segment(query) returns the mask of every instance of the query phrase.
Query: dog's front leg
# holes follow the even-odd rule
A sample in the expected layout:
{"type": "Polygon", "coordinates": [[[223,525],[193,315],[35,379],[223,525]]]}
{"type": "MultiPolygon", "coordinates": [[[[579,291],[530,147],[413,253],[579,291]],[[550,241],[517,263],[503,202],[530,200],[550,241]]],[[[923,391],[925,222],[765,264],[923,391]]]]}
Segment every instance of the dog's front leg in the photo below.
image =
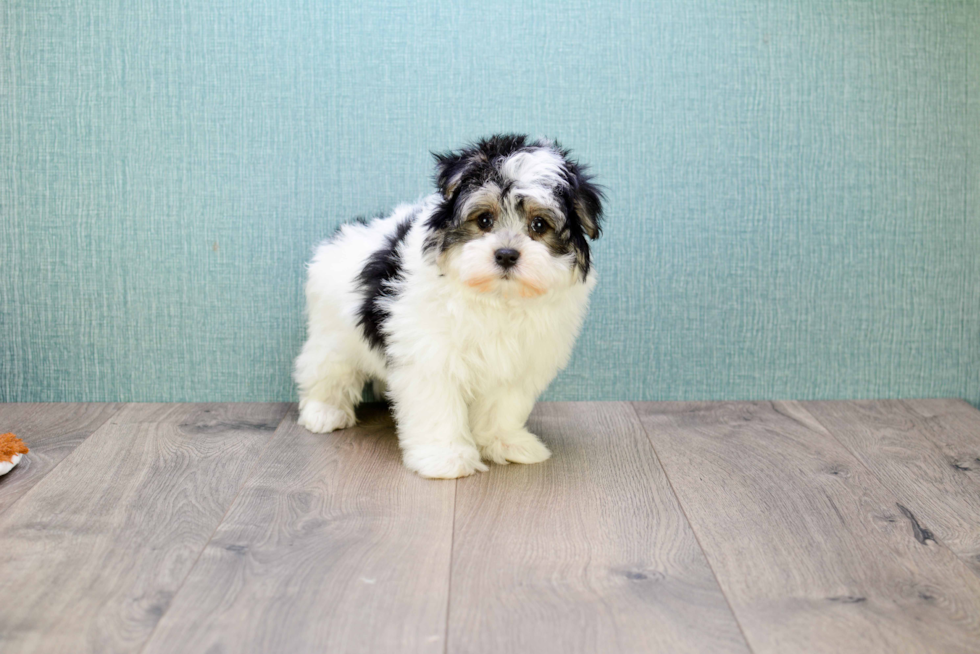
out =
{"type": "Polygon", "coordinates": [[[501,464],[512,462],[528,464],[537,463],[548,459],[551,454],[547,447],[533,434],[526,429],[525,424],[536,400],[537,392],[515,385],[509,385],[494,390],[475,400],[470,407],[470,419],[471,429],[479,449],[485,459],[501,464]]]}
{"type": "Polygon", "coordinates": [[[405,466],[425,477],[451,479],[470,475],[477,471],[485,471],[489,468],[482,462],[469,428],[468,410],[460,390],[450,379],[417,366],[405,366],[391,372],[388,382],[388,394],[393,402],[400,445],[405,466]]]}

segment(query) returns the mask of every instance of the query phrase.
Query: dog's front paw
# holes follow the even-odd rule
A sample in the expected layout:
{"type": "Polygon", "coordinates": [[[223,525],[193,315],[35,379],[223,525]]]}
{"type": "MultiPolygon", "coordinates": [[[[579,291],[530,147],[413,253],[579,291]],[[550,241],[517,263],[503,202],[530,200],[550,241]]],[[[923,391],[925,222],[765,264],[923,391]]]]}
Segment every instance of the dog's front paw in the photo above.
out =
{"type": "Polygon", "coordinates": [[[353,416],[327,403],[312,400],[305,403],[300,410],[298,424],[315,433],[326,433],[354,426],[355,420],[353,416]]]}
{"type": "Polygon", "coordinates": [[[487,465],[481,461],[480,455],[477,449],[471,446],[455,445],[425,445],[411,447],[405,449],[403,458],[405,466],[424,477],[430,478],[453,479],[470,475],[478,471],[484,472],[489,469],[487,465]]]}
{"type": "Polygon", "coordinates": [[[550,458],[551,452],[536,436],[525,429],[496,435],[481,445],[481,452],[484,458],[499,464],[505,464],[512,462],[526,464],[532,464],[542,462],[550,458]]]}

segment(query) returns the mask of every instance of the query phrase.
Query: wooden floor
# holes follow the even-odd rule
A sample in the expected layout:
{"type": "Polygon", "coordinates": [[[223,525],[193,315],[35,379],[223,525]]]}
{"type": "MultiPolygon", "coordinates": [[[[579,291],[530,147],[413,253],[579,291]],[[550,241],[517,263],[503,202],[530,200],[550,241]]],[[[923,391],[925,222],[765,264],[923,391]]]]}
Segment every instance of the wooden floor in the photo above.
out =
{"type": "Polygon", "coordinates": [[[553,459],[537,466],[491,466],[490,472],[455,481],[424,481],[402,468],[392,424],[383,408],[364,409],[359,427],[331,435],[313,435],[296,425],[295,406],[283,404],[0,404],[0,431],[19,434],[32,452],[0,482],[0,652],[258,653],[349,652],[571,653],[660,652],[980,652],[980,413],[960,400],[923,401],[727,403],[578,403],[537,405],[529,425],[554,451],[553,459]]]}

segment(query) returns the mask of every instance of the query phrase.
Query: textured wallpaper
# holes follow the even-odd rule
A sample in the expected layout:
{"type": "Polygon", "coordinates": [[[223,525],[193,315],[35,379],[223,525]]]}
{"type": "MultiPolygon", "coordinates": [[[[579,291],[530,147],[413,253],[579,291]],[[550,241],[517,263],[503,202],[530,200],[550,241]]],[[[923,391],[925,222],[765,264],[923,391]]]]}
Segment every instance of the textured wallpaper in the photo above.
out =
{"type": "Polygon", "coordinates": [[[282,400],[294,397],[289,368],[304,336],[301,277],[313,246],[343,221],[430,192],[430,151],[448,148],[501,129],[556,137],[590,163],[609,192],[607,230],[595,251],[601,281],[572,363],[547,392],[548,399],[710,399],[958,396],[980,401],[980,2],[835,1],[511,2],[498,1],[146,0],[135,2],[6,0],[0,14],[0,400],[282,400]]]}

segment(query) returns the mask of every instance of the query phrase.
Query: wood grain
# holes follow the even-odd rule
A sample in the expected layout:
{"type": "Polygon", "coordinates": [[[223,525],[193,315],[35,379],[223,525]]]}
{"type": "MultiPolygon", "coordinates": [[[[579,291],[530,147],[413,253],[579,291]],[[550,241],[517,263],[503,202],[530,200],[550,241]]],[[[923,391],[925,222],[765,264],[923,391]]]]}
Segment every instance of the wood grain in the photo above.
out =
{"type": "Polygon", "coordinates": [[[99,404],[77,403],[66,404],[46,403],[15,403],[11,404],[0,404],[0,433],[12,432],[24,441],[31,450],[15,468],[0,478],[0,514],[25,494],[92,433],[121,408],[121,404],[99,404]]]}
{"type": "Polygon", "coordinates": [[[946,545],[980,576],[980,413],[962,401],[922,400],[908,403],[896,400],[857,402],[810,402],[803,405],[900,500],[936,538],[946,545]]]}
{"type": "Polygon", "coordinates": [[[148,645],[146,654],[244,653],[363,652],[440,652],[444,651],[455,481],[424,480],[402,467],[394,429],[386,412],[368,411],[355,428],[326,435],[312,434],[296,424],[293,412],[275,438],[267,461],[243,490],[148,645]]]}
{"type": "Polygon", "coordinates": [[[980,490],[980,411],[961,399],[917,400],[901,400],[902,405],[917,417],[922,433],[937,446],[953,470],[962,478],[970,481],[973,488],[980,490]]]}
{"type": "Polygon", "coordinates": [[[287,409],[287,405],[129,405],[115,415],[0,518],[0,597],[4,598],[0,618],[0,650],[7,652],[137,652],[148,637],[258,459],[287,409]]]}
{"type": "Polygon", "coordinates": [[[952,552],[935,541],[921,522],[799,404],[791,403],[639,403],[635,405],[705,552],[755,652],[976,652],[980,643],[980,582],[952,552]]]}
{"type": "Polygon", "coordinates": [[[510,652],[748,652],[737,624],[672,493],[632,408],[626,403],[549,403],[537,405],[528,425],[553,449],[553,459],[535,466],[493,466],[489,473],[459,480],[454,541],[452,587],[449,623],[449,652],[487,653],[510,652]]]}

